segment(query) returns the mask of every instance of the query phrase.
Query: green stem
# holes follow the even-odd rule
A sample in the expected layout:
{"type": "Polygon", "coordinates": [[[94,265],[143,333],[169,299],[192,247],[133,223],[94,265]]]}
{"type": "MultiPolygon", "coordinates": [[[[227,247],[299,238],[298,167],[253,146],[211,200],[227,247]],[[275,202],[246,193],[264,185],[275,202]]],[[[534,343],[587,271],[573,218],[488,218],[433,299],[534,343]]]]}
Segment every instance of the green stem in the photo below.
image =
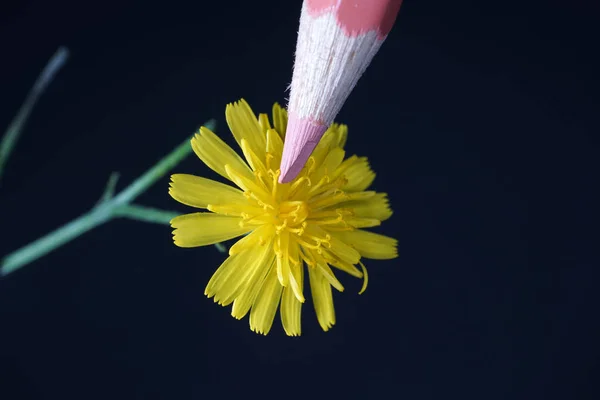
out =
{"type": "Polygon", "coordinates": [[[127,205],[122,205],[114,209],[113,214],[116,217],[123,217],[137,220],[145,222],[168,225],[172,219],[181,214],[170,211],[166,211],[139,205],[127,205]]]}
{"type": "MultiPolygon", "coordinates": [[[[54,231],[11,253],[2,259],[0,263],[0,276],[5,276],[45,255],[93,228],[116,217],[125,217],[146,222],[165,224],[169,224],[170,220],[179,214],[132,204],[129,204],[137,197],[168,172],[192,151],[189,138],[185,141],[122,191],[113,196],[119,174],[113,173],[98,204],[88,212],[54,231]]],[[[213,131],[216,124],[215,120],[210,120],[204,125],[213,131]]],[[[222,252],[227,251],[220,243],[216,247],[222,252]]]]}
{"type": "Polygon", "coordinates": [[[68,49],[64,47],[60,47],[54,54],[38,77],[18,112],[11,122],[0,143],[0,178],[1,178],[4,168],[23,128],[35,104],[55,75],[66,62],[69,55],[68,49]]]}
{"type": "Polygon", "coordinates": [[[90,230],[109,220],[112,216],[106,207],[100,207],[92,210],[75,219],[52,232],[11,253],[2,260],[0,271],[0,276],[5,276],[27,264],[32,262],[90,230]]]}
{"type": "MultiPolygon", "coordinates": [[[[122,192],[115,196],[114,201],[120,204],[130,203],[150,186],[167,173],[183,159],[192,152],[189,138],[177,147],[168,155],[162,159],[145,173],[126,188],[122,192]]],[[[216,126],[216,121],[211,119],[203,125],[209,129],[214,130],[216,126]]]]}

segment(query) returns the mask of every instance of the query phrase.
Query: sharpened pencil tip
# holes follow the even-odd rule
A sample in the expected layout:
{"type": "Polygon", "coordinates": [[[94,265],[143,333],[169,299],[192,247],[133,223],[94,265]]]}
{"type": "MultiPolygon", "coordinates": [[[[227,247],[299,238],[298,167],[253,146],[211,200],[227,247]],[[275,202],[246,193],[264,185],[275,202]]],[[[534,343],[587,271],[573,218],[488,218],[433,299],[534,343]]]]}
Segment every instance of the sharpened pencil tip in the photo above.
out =
{"type": "Polygon", "coordinates": [[[296,158],[289,167],[290,168],[284,169],[282,167],[282,172],[279,178],[279,183],[283,184],[288,183],[295,179],[298,175],[302,169],[308,158],[307,156],[306,159],[303,160],[299,158],[296,158]]]}
{"type": "Polygon", "coordinates": [[[295,113],[289,113],[286,135],[281,164],[281,173],[279,179],[279,183],[287,183],[295,179],[304,167],[314,149],[327,129],[326,125],[307,118],[298,118],[295,113]]]}

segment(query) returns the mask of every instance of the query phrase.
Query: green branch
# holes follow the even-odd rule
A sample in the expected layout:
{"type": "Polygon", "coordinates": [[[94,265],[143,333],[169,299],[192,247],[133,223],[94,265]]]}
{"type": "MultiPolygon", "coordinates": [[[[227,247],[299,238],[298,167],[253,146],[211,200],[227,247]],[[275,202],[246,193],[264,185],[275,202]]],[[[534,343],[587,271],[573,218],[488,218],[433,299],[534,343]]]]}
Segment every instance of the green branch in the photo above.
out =
{"type": "Polygon", "coordinates": [[[23,128],[32,110],[36,103],[56,74],[66,62],[69,56],[68,48],[60,47],[54,54],[38,77],[18,112],[11,122],[0,142],[0,179],[1,179],[4,168],[23,128]]]}
{"type": "Polygon", "coordinates": [[[107,209],[97,208],[62,226],[54,231],[46,235],[11,253],[2,259],[0,271],[0,275],[5,276],[45,255],[90,230],[109,220],[111,216],[107,209]]]}
{"type": "MultiPolygon", "coordinates": [[[[192,151],[189,138],[185,141],[122,191],[115,195],[115,188],[119,174],[113,173],[110,177],[99,203],[88,212],[50,233],[11,253],[2,259],[0,263],[0,276],[5,276],[47,254],[84,233],[114,218],[124,217],[141,221],[168,225],[170,220],[179,214],[174,212],[155,209],[133,204],[133,200],[166,174],[192,151]]],[[[204,126],[214,131],[216,124],[214,120],[209,120],[204,126]]],[[[221,244],[217,244],[218,250],[224,253],[225,249],[221,244]]]]}
{"type": "Polygon", "coordinates": [[[166,211],[135,204],[130,205],[126,204],[115,208],[112,214],[116,217],[122,217],[150,223],[168,225],[172,219],[182,214],[171,211],[166,211]]]}
{"type": "MultiPolygon", "coordinates": [[[[168,225],[171,219],[178,215],[177,213],[131,204],[136,198],[167,173],[184,158],[191,153],[189,138],[131,184],[115,196],[115,191],[119,173],[112,173],[103,194],[98,203],[88,212],[42,237],[14,251],[0,260],[0,276],[5,276],[49,253],[88,231],[114,218],[123,217],[145,222],[164,224],[168,225]]],[[[69,50],[61,46],[55,53],[37,79],[17,114],[11,122],[0,143],[0,178],[9,157],[12,152],[29,116],[37,101],[56,74],[66,62],[69,56],[69,50]]],[[[214,120],[210,120],[205,124],[209,129],[214,130],[216,124],[214,120]]],[[[217,249],[222,252],[227,251],[222,244],[216,244],[217,249]]]]}

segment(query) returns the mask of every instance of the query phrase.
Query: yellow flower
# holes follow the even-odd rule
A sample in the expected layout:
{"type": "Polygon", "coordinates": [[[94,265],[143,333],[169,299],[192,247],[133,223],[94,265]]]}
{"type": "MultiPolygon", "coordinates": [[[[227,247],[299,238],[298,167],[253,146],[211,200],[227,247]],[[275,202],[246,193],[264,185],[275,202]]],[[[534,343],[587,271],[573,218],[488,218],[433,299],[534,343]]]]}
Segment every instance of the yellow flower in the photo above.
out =
{"type": "Polygon", "coordinates": [[[330,267],[336,268],[363,280],[362,294],[368,282],[367,272],[360,258],[389,259],[397,257],[397,240],[362,229],[377,226],[392,215],[386,194],[366,190],[375,177],[366,158],[353,156],[344,160],[347,129],[345,125],[333,124],[327,131],[298,177],[290,183],[278,184],[279,170],[288,115],[277,103],[273,107],[273,126],[265,114],[255,115],[244,99],[226,106],[226,120],[243,153],[246,161],[205,126],[191,141],[194,152],[211,169],[236,185],[235,187],[204,178],[183,174],[172,175],[169,194],[183,204],[210,211],[182,215],[171,220],[175,244],[183,248],[210,245],[245,235],[230,248],[229,255],[212,277],[204,293],[223,306],[233,303],[232,315],[239,320],[250,312],[249,324],[253,331],[264,334],[270,331],[279,303],[282,324],[287,336],[301,335],[301,308],[305,298],[303,293],[305,264],[307,269],[316,314],[322,329],[326,331],[336,323],[331,288],[345,290],[330,267]]]}

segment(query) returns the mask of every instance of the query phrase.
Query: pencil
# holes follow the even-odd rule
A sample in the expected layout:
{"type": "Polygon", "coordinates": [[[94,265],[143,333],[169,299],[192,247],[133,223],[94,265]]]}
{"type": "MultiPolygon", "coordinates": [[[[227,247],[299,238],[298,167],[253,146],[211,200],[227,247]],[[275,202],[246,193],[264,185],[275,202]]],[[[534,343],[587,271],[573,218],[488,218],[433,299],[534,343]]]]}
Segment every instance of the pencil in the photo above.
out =
{"type": "Polygon", "coordinates": [[[359,79],[386,38],[394,23],[403,0],[303,0],[288,107],[288,120],[281,165],[280,183],[290,182],[299,174],[319,141],[340,110],[359,79]]]}

